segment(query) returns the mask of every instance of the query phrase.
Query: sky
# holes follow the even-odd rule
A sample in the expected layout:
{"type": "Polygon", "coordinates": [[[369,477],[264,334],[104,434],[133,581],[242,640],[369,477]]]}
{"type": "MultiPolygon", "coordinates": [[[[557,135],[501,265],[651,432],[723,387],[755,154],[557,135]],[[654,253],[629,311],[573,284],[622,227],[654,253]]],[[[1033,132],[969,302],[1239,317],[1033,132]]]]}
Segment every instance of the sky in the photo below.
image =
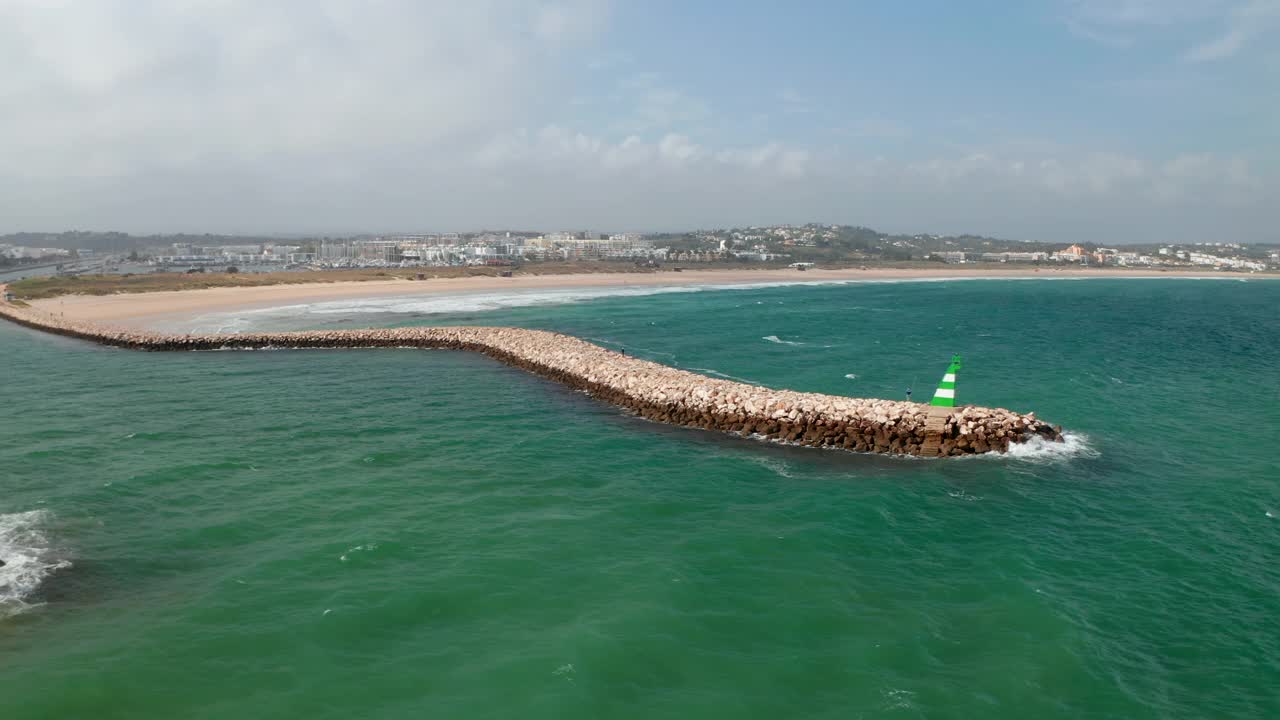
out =
{"type": "Polygon", "coordinates": [[[891,232],[969,233],[1049,242],[1280,242],[1280,0],[762,1],[647,0],[0,0],[0,232],[84,229],[132,232],[307,233],[463,231],[485,229],[652,231],[808,222],[859,224],[891,232]]]}

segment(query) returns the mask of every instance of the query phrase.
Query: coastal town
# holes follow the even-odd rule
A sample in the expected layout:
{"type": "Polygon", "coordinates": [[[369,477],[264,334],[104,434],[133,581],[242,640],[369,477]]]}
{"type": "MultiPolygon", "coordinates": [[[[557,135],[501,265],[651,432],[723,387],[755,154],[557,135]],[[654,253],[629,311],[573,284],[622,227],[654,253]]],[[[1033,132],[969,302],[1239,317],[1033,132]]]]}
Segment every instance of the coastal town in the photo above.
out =
{"type": "Polygon", "coordinates": [[[66,274],[98,273],[314,271],[369,268],[516,266],[532,263],[613,262],[656,267],[682,265],[757,267],[838,267],[914,263],[1147,268],[1230,271],[1252,273],[1280,270],[1280,245],[1213,241],[1184,244],[1105,245],[1089,242],[1055,244],[1007,240],[970,235],[890,235],[859,226],[810,224],[761,226],[676,233],[569,231],[541,232],[520,231],[279,237],[189,235],[137,236],[114,233],[19,234],[0,237],[0,274],[39,268],[66,274]]]}

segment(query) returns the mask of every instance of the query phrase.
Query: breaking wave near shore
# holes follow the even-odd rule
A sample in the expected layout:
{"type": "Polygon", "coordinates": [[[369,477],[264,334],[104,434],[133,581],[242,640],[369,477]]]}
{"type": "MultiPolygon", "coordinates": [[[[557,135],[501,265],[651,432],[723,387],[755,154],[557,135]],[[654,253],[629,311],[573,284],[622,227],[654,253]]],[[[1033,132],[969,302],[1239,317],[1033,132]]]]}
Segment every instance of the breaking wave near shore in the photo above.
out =
{"type": "Polygon", "coordinates": [[[438,315],[495,311],[518,308],[570,304],[614,297],[635,297],[674,293],[695,293],[707,288],[693,286],[650,286],[646,287],[617,287],[451,294],[367,298],[287,305],[246,311],[206,314],[193,321],[194,330],[213,332],[239,332],[301,321],[323,322],[339,316],[396,315],[438,315]]]}
{"type": "Polygon", "coordinates": [[[1038,437],[1029,439],[1028,442],[1011,444],[1005,454],[1006,457],[1035,462],[1056,462],[1079,458],[1090,458],[1097,457],[1101,454],[1090,445],[1088,436],[1078,433],[1064,432],[1060,442],[1047,442],[1038,437]]]}
{"type": "MultiPolygon", "coordinates": [[[[509,309],[570,304],[610,298],[721,291],[762,290],[791,287],[886,286],[905,284],[937,285],[957,282],[994,281],[1000,282],[1099,279],[1094,277],[968,276],[959,275],[934,277],[789,279],[772,281],[728,282],[690,282],[668,285],[622,285],[486,291],[442,291],[419,295],[402,295],[295,303],[255,309],[207,313],[189,320],[166,324],[163,329],[182,332],[245,332],[263,329],[279,329],[306,324],[326,324],[341,316],[354,317],[382,314],[415,316],[498,311],[509,309]]],[[[858,311],[892,312],[898,309],[857,306],[858,311]]],[[[1137,279],[1116,275],[1107,279],[1137,279]]],[[[776,342],[771,335],[765,341],[776,342]]]]}
{"type": "Polygon", "coordinates": [[[331,320],[336,316],[359,316],[383,314],[434,315],[496,311],[518,308],[570,304],[610,298],[718,291],[764,290],[797,286],[822,287],[857,285],[892,285],[918,283],[940,283],[977,280],[1028,280],[1032,278],[1001,278],[956,276],[921,278],[867,278],[804,280],[793,279],[764,282],[687,283],[683,284],[583,287],[552,289],[516,289],[487,292],[443,292],[439,294],[403,295],[298,303],[248,310],[208,313],[169,329],[202,332],[242,332],[310,321],[319,323],[331,320]]]}
{"type": "Polygon", "coordinates": [[[49,511],[38,510],[18,513],[0,514],[0,611],[0,621],[39,605],[33,600],[44,580],[58,570],[71,567],[71,563],[50,542],[45,531],[51,518],[49,511]]]}

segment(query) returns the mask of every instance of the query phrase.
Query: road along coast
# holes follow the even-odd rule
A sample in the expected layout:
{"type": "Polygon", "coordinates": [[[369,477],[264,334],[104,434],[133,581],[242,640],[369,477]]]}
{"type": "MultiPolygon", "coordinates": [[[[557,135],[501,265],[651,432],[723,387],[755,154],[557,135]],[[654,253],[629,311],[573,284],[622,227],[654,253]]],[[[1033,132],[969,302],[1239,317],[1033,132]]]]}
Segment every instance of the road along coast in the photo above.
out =
{"type": "Polygon", "coordinates": [[[975,407],[938,408],[919,403],[846,397],[772,389],[704,376],[621,354],[567,335],[544,331],[502,327],[418,327],[358,330],[176,335],[117,328],[67,319],[30,307],[0,300],[0,316],[29,328],[121,348],[150,351],[388,348],[452,349],[476,352],[574,388],[651,420],[808,446],[903,455],[942,457],[1007,451],[1012,444],[1033,440],[1062,441],[1061,430],[1034,417],[1003,409],[975,407]]]}

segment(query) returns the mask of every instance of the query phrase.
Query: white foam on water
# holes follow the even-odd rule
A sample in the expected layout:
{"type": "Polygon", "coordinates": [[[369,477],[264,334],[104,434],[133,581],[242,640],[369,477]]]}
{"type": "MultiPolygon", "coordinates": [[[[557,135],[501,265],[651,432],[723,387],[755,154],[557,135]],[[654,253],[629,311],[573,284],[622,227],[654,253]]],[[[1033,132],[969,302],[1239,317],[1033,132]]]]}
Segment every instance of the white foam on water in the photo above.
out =
{"type": "Polygon", "coordinates": [[[557,668],[552,674],[555,676],[562,678],[568,682],[573,683],[574,681],[574,675],[576,671],[574,665],[570,663],[566,663],[557,668]]]}
{"type": "Polygon", "coordinates": [[[0,558],[5,564],[0,567],[0,620],[15,615],[38,605],[29,601],[45,579],[55,571],[71,567],[70,561],[60,557],[58,552],[52,547],[42,529],[47,524],[50,514],[45,509],[19,513],[0,514],[0,558]]]}
{"type": "Polygon", "coordinates": [[[200,316],[193,320],[191,330],[198,332],[244,332],[268,323],[347,316],[387,314],[427,315],[483,312],[524,307],[570,304],[611,297],[635,297],[664,294],[701,292],[704,288],[699,286],[647,286],[643,287],[613,287],[518,291],[490,293],[481,292],[418,296],[394,296],[286,305],[227,313],[213,313],[200,316]]]}
{"type": "MultiPolygon", "coordinates": [[[[1088,280],[1096,277],[1062,277],[1026,276],[1012,277],[948,276],[927,278],[887,278],[803,280],[798,279],[766,282],[708,283],[673,285],[588,287],[548,290],[515,290],[504,292],[474,292],[421,296],[395,296],[287,305],[251,310],[201,315],[189,323],[165,329],[187,332],[216,332],[237,333],[259,328],[263,322],[289,322],[315,316],[374,314],[438,314],[482,312],[522,307],[567,304],[612,297],[635,297],[673,293],[689,293],[724,290],[752,290],[798,286],[870,285],[993,280],[1009,281],[1062,280],[1088,280]]],[[[1153,278],[1118,275],[1104,279],[1178,279],[1174,278],[1153,278]]],[[[1227,278],[1189,278],[1194,279],[1231,279],[1227,278]]]]}
{"type": "Polygon", "coordinates": [[[636,297],[677,293],[695,293],[710,290],[747,290],[810,285],[834,285],[901,282],[897,280],[832,280],[828,281],[784,281],[761,283],[710,284],[659,286],[620,286],[547,290],[515,290],[507,292],[477,292],[421,296],[394,296],[285,305],[223,313],[212,313],[198,316],[186,327],[171,329],[194,332],[239,333],[255,329],[263,324],[295,321],[317,316],[376,314],[446,314],[494,311],[511,308],[568,304],[613,297],[636,297]]]}
{"type": "MultiPolygon", "coordinates": [[[[1064,433],[1062,442],[1052,441],[1036,436],[1023,443],[1010,443],[1008,452],[1002,456],[1035,462],[1053,462],[1066,460],[1077,457],[1096,457],[1100,454],[1089,445],[1087,436],[1080,433],[1064,433]]],[[[998,454],[985,454],[977,457],[1002,457],[998,454]]]]}
{"type": "Polygon", "coordinates": [[[660,294],[699,292],[701,288],[693,286],[653,286],[649,287],[614,287],[492,293],[478,293],[417,297],[396,297],[349,301],[334,301],[306,306],[315,314],[395,313],[410,314],[440,314],[496,310],[517,307],[567,304],[602,298],[644,296],[660,294]]]}
{"type": "Polygon", "coordinates": [[[916,693],[905,689],[895,689],[891,688],[882,691],[884,702],[883,708],[889,710],[907,710],[916,708],[914,700],[916,693]]]}
{"type": "Polygon", "coordinates": [[[851,380],[856,380],[858,379],[858,375],[851,373],[843,375],[845,378],[851,380]]]}
{"type": "Polygon", "coordinates": [[[796,346],[804,345],[805,343],[794,341],[781,340],[778,336],[774,335],[761,337],[761,339],[772,343],[796,346]]]}
{"type": "Polygon", "coordinates": [[[372,552],[378,548],[378,543],[368,543],[370,544],[350,547],[338,557],[341,562],[347,562],[352,554],[359,552],[372,552]]]}
{"type": "Polygon", "coordinates": [[[790,467],[783,461],[771,458],[757,457],[751,457],[752,462],[765,468],[784,478],[792,478],[794,477],[790,467]]]}
{"type": "MultiPolygon", "coordinates": [[[[211,313],[198,315],[188,320],[162,323],[156,325],[155,329],[168,332],[179,333],[216,333],[235,334],[253,330],[253,321],[249,316],[266,312],[263,310],[245,310],[232,313],[211,313]]],[[[282,308],[269,308],[273,310],[282,308]]]]}
{"type": "Polygon", "coordinates": [[[762,384],[752,380],[731,375],[709,368],[689,367],[688,370],[704,373],[712,376],[758,386],[762,384]]]}

